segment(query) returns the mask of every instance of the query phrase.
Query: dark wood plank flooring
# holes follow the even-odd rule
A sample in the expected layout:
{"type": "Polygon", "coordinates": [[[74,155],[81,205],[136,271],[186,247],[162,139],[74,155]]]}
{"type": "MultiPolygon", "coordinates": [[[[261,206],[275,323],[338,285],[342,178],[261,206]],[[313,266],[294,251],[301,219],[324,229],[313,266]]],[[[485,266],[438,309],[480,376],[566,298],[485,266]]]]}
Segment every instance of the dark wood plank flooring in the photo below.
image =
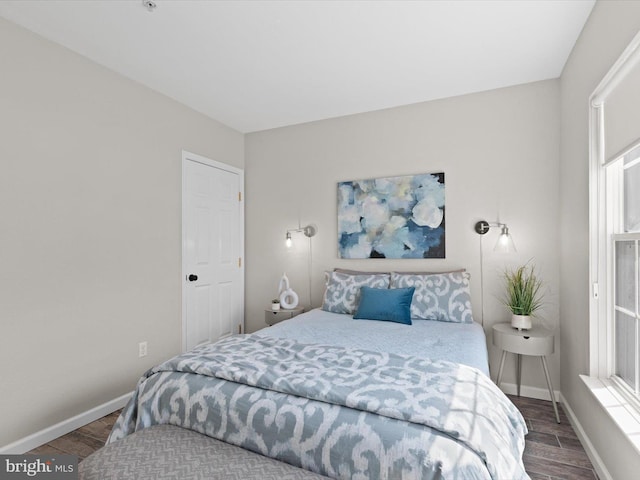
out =
{"type": "Polygon", "coordinates": [[[120,410],[117,411],[58,438],[27,453],[32,454],[44,455],[53,454],[66,454],[77,455],[80,461],[104,445],[115,422],[120,414],[120,410]]]}
{"type": "Polygon", "coordinates": [[[558,406],[561,423],[556,423],[552,402],[508,395],[508,396],[520,411],[525,419],[529,432],[526,438],[526,444],[523,459],[526,470],[532,480],[580,480],[584,479],[597,480],[598,478],[586,453],[560,404],[558,406]]]}
{"type": "MultiPolygon", "coordinates": [[[[523,459],[526,469],[532,480],[598,480],[593,467],[560,405],[559,406],[561,424],[556,423],[551,402],[523,397],[508,396],[522,413],[530,432],[526,438],[526,446],[523,459]]],[[[113,413],[33,450],[27,453],[40,454],[74,454],[83,459],[104,444],[120,411],[113,413]]]]}

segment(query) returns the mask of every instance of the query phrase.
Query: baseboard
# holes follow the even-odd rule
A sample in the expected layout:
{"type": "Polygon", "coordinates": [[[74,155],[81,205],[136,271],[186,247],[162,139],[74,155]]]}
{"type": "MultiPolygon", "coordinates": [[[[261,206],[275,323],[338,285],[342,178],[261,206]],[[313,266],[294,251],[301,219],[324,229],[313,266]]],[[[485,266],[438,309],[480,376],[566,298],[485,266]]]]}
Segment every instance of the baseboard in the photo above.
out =
{"type": "Polygon", "coordinates": [[[12,443],[0,448],[0,454],[22,454],[47,443],[57,438],[105,416],[125,406],[128,401],[132,396],[131,392],[89,410],[73,417],[46,428],[12,443]]]}
{"type": "Polygon", "coordinates": [[[613,478],[610,474],[587,435],[569,404],[564,397],[560,395],[561,402],[564,410],[572,426],[584,448],[600,480],[613,480],[613,478]]]}
{"type": "MultiPolygon", "coordinates": [[[[548,389],[533,387],[522,385],[520,391],[521,396],[537,399],[546,400],[550,401],[551,397],[548,389]]],[[[513,395],[517,395],[517,388],[516,384],[502,382],[500,386],[501,390],[506,394],[513,395]]],[[[556,400],[560,398],[560,392],[554,390],[554,393],[556,400]]]]}

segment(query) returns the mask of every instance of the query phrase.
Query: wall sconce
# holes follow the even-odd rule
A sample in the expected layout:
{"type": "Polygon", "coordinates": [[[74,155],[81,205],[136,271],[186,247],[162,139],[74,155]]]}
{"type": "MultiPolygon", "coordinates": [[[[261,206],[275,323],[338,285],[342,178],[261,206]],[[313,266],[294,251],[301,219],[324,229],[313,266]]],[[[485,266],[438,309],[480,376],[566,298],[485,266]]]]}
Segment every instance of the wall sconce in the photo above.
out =
{"type": "Polygon", "coordinates": [[[318,229],[315,224],[310,224],[304,227],[299,227],[296,229],[290,229],[286,231],[285,243],[287,248],[290,248],[292,245],[292,233],[297,233],[302,232],[305,236],[309,238],[308,277],[309,308],[313,308],[312,291],[312,267],[313,263],[312,256],[312,251],[311,238],[317,234],[318,229]]]}
{"type": "Polygon", "coordinates": [[[484,269],[482,241],[482,236],[489,232],[490,228],[500,228],[501,232],[497,242],[494,248],[494,251],[503,253],[516,252],[515,245],[506,224],[497,222],[492,223],[482,220],[475,224],[474,229],[480,236],[480,272],[481,318],[481,324],[484,328],[484,269]]]}
{"type": "Polygon", "coordinates": [[[491,228],[501,228],[501,233],[495,246],[493,251],[499,252],[508,253],[517,251],[507,225],[499,222],[491,223],[481,220],[476,223],[474,228],[477,233],[481,235],[488,233],[491,228]]]}
{"type": "Polygon", "coordinates": [[[295,229],[291,229],[287,230],[286,235],[286,239],[285,243],[288,249],[292,246],[292,238],[291,233],[302,232],[306,236],[310,238],[316,235],[317,231],[317,226],[313,224],[309,224],[309,225],[295,229]]]}

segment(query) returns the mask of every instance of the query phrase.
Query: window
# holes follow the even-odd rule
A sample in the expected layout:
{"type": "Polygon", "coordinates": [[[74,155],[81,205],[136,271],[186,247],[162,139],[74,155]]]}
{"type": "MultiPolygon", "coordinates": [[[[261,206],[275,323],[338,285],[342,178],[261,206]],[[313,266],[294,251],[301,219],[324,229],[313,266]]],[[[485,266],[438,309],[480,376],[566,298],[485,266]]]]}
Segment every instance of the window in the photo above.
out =
{"type": "Polygon", "coordinates": [[[640,33],[638,33],[595,90],[590,98],[590,188],[589,192],[590,232],[590,261],[589,268],[591,292],[590,307],[589,376],[609,383],[621,393],[626,393],[640,416],[640,316],[639,305],[640,273],[640,87],[640,33]]]}
{"type": "Polygon", "coordinates": [[[611,370],[615,382],[622,388],[640,399],[640,318],[639,305],[640,283],[639,269],[640,253],[640,143],[623,155],[617,157],[602,167],[606,176],[606,211],[609,217],[607,223],[610,229],[607,235],[610,239],[613,262],[611,285],[612,290],[610,311],[607,313],[613,328],[612,350],[613,364],[611,370]]]}
{"type": "Polygon", "coordinates": [[[589,135],[590,176],[589,193],[589,278],[591,290],[589,309],[589,375],[581,375],[583,382],[595,398],[636,448],[640,450],[640,334],[639,294],[640,288],[640,87],[640,33],[638,33],[594,91],[590,98],[589,135]]]}

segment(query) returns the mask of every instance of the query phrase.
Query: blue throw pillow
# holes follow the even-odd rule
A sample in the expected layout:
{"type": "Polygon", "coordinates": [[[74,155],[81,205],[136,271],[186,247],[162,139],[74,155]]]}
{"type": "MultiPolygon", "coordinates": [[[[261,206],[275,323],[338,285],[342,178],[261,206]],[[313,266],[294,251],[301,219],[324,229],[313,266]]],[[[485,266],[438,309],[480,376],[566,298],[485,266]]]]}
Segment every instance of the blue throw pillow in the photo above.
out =
{"type": "Polygon", "coordinates": [[[411,325],[411,304],[415,288],[380,289],[363,286],[360,292],[360,301],[356,312],[353,317],[355,319],[362,319],[388,321],[411,325]]]}

